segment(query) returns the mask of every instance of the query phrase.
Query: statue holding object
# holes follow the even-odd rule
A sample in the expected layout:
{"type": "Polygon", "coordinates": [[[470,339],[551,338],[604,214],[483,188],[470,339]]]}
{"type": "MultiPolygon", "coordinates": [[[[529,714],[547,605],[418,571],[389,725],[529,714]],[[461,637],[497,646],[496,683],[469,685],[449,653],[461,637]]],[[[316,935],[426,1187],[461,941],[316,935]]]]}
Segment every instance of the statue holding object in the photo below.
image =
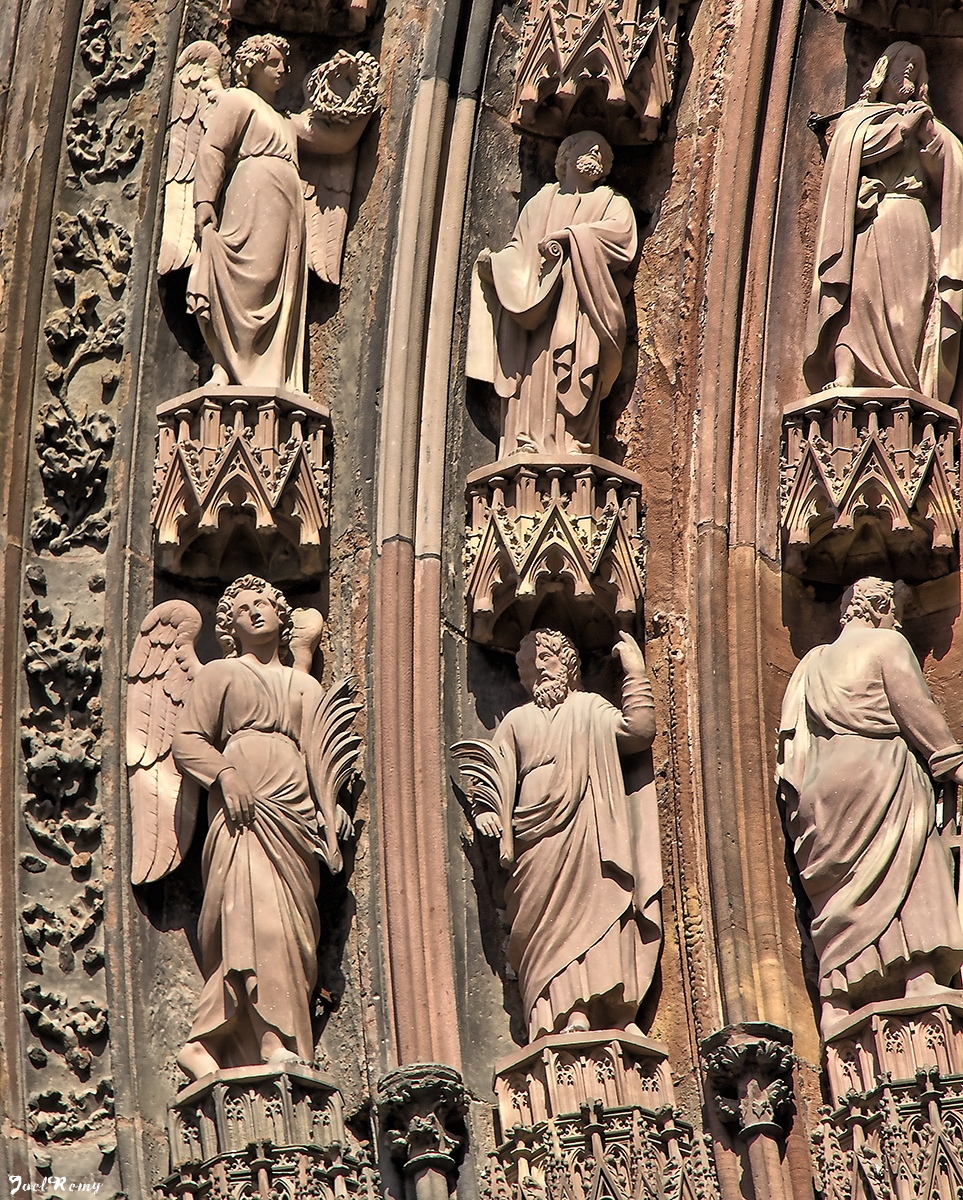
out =
{"type": "Polygon", "coordinates": [[[963,315],[963,145],[935,118],[929,102],[927,68],[923,50],[907,42],[895,42],[881,55],[858,101],[840,115],[826,158],[804,373],[811,392],[830,387],[904,387],[948,405],[954,402],[963,315]]]}
{"type": "Polygon", "coordinates": [[[313,610],[291,611],[282,595],[266,581],[246,575],[227,588],[217,609],[217,635],[227,657],[201,666],[193,649],[202,624],[199,612],[186,601],[171,600],[155,607],[143,622],[130,658],[127,704],[127,757],[133,831],[133,883],[162,879],[179,865],[192,839],[200,790],[208,788],[209,831],[204,846],[204,896],[198,928],[205,982],[189,1038],[177,1061],[195,1079],[221,1067],[314,1059],[309,1001],[317,979],[319,862],[335,874],[343,868],[338,839],[351,835],[352,823],[337,797],[352,771],[361,741],[350,732],[357,711],[351,678],[325,691],[307,671],[321,632],[321,617],[313,610]]]}
{"type": "Polygon", "coordinates": [[[469,376],[493,383],[502,404],[502,430],[498,458],[525,452],[549,456],[598,453],[600,402],[609,394],[621,370],[626,337],[624,298],[629,286],[626,273],[638,250],[636,221],[628,200],[601,183],[612,167],[612,150],[601,135],[583,131],[562,141],[556,160],[557,183],[544,186],[522,209],[510,243],[499,252],[483,251],[478,260],[474,276],[466,369],[469,376]]]}
{"type": "Polygon", "coordinates": [[[640,647],[624,632],[615,648],[624,670],[621,712],[599,695],[581,690],[578,651],[568,638],[556,631],[536,630],[522,640],[517,659],[521,680],[533,700],[505,716],[492,741],[465,741],[451,747],[472,796],[476,827],[482,835],[500,838],[500,860],[511,872],[505,895],[511,925],[508,958],[518,975],[530,1036],[615,1028],[638,1034],[635,1017],[653,978],[661,947],[661,855],[654,780],[649,769],[639,788],[627,796],[620,757],[649,749],[655,732],[653,699],[640,647]]]}
{"type": "Polygon", "coordinates": [[[274,35],[256,35],[243,42],[233,56],[240,86],[224,89],[220,83],[221,54],[211,42],[195,42],[178,59],[170,126],[164,226],[159,272],[191,266],[187,289],[188,310],[196,315],[215,364],[210,384],[302,390],[308,266],[323,280],[337,285],[359,142],[377,102],[378,64],[370,55],[340,52],[305,78],[306,110],[289,116],[273,107],[287,70],[288,42],[274,35]]]}
{"type": "Polygon", "coordinates": [[[833,643],[815,647],[798,663],[783,701],[777,773],[785,811],[785,821],[802,882],[813,908],[811,934],[818,959],[823,1036],[854,1008],[880,1000],[943,994],[963,962],[963,936],[950,864],[937,830],[933,777],[963,783],[963,746],[957,743],[929,691],[912,648],[898,628],[903,586],[870,577],[858,581],[842,595],[841,633],[833,643]]]}

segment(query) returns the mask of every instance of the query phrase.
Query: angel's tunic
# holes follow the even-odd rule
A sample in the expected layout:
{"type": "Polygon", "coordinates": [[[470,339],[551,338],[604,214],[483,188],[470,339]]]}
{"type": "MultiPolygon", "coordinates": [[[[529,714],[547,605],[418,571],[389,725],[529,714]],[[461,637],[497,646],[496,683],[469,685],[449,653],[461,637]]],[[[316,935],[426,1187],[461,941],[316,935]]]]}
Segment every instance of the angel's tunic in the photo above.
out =
{"type": "Polygon", "coordinates": [[[493,283],[481,282],[476,273],[470,320],[468,374],[492,382],[502,400],[503,428],[499,457],[526,450],[542,453],[598,453],[600,400],[607,396],[621,371],[626,332],[623,290],[628,286],[624,274],[637,252],[636,222],[629,201],[605,185],[586,193],[566,192],[554,184],[543,187],[523,208],[509,245],[491,256],[493,283]],[[567,230],[570,238],[559,259],[545,258],[538,247],[549,235],[567,230]]]}
{"type": "Polygon", "coordinates": [[[219,209],[219,227],[207,226],[188,283],[188,309],[196,315],[216,363],[226,368],[232,384],[303,389],[303,350],[307,286],[307,258],[303,185],[298,168],[297,136],[293,123],[249,88],[227,89],[210,112],[208,127],[198,149],[194,183],[194,203],[211,202],[219,209]]]}
{"type": "Polygon", "coordinates": [[[834,643],[814,648],[800,661],[787,689],[782,711],[779,777],[785,785],[786,821],[803,884],[813,907],[811,934],[819,960],[821,998],[845,997],[850,1004],[901,995],[906,964],[916,956],[929,957],[939,982],[947,984],[963,960],[963,938],[948,860],[936,830],[934,790],[925,763],[934,776],[949,775],[963,763],[963,746],[957,744],[930,694],[911,646],[898,631],[849,624],[834,643]]]}
{"type": "MultiPolygon", "coordinates": [[[[191,1039],[219,1037],[246,995],[262,1019],[308,1062],[314,1058],[309,1002],[317,977],[319,857],[325,857],[309,775],[312,754],[304,752],[324,694],[314,678],[286,667],[266,668],[248,658],[213,661],[199,670],[173,739],[176,764],[210,790],[210,826],[202,854],[205,889],[198,930],[205,983],[193,1023],[191,1039]],[[216,778],[227,765],[237,768],[256,799],[253,825],[230,827],[216,778]]],[[[240,1059],[235,1065],[260,1061],[260,1050],[250,1030],[232,1029],[226,1050],[240,1059]]]]}
{"type": "Polygon", "coordinates": [[[507,914],[512,924],[507,956],[518,977],[531,1038],[554,1031],[576,1005],[587,1011],[594,1028],[633,1020],[651,982],[661,943],[659,900],[662,876],[654,782],[627,796],[619,754],[644,750],[652,741],[652,700],[647,680],[625,680],[622,712],[594,693],[575,691],[550,710],[531,702],[509,713],[499,726],[493,743],[516,761],[519,792],[512,817],[516,857],[506,891],[507,914]]]}

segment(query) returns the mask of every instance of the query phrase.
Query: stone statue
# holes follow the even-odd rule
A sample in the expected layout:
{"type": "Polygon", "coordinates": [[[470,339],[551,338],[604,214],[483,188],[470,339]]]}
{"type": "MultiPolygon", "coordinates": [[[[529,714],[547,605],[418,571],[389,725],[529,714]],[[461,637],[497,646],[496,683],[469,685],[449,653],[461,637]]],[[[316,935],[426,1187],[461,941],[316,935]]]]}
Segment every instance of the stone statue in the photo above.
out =
{"type": "Polygon", "coordinates": [[[804,369],[807,384],[813,392],[828,386],[904,387],[950,405],[956,381],[963,307],[963,146],[934,116],[929,104],[926,61],[922,49],[905,41],[891,44],[877,63],[858,101],[840,116],[828,153],[823,176],[820,220],[804,369]]]}
{"type": "Polygon", "coordinates": [[[654,737],[654,705],[642,653],[635,640],[623,632],[615,649],[624,669],[622,712],[598,695],[581,690],[578,652],[568,638],[556,631],[538,630],[524,637],[516,658],[522,683],[534,699],[504,717],[492,742],[467,741],[452,748],[472,795],[476,827],[481,834],[501,838],[501,861],[511,872],[505,895],[511,930],[507,957],[517,973],[531,1039],[547,1033],[584,1031],[592,1028],[637,1030],[636,1015],[653,977],[661,946],[660,892],[662,883],[659,828],[653,779],[628,796],[619,756],[648,749],[654,737]]]}
{"type": "Polygon", "coordinates": [[[377,100],[378,64],[370,55],[340,52],[308,76],[303,87],[310,105],[301,113],[287,116],[273,107],[287,69],[288,42],[268,34],[247,38],[233,55],[240,86],[225,90],[220,84],[221,54],[211,42],[195,42],[179,56],[172,111],[160,273],[191,265],[187,289],[188,310],[196,315],[215,364],[210,384],[302,389],[308,266],[327,282],[338,283],[358,143],[377,100]]]}
{"type": "Polygon", "coordinates": [[[216,630],[226,657],[201,666],[193,648],[202,624],[198,611],[185,601],[168,601],[154,608],[144,621],[131,654],[127,706],[127,756],[134,840],[132,881],[136,884],[161,879],[179,865],[193,835],[199,789],[208,788],[209,831],[204,846],[204,897],[198,927],[205,983],[188,1040],[177,1061],[195,1079],[221,1067],[314,1058],[309,1001],[316,982],[320,921],[316,901],[321,860],[334,874],[343,868],[338,839],[351,835],[352,821],[336,799],[356,760],[359,740],[349,732],[356,712],[351,679],[324,691],[307,671],[320,634],[320,615],[309,610],[293,614],[281,594],[266,581],[246,575],[229,586],[218,604],[216,630]],[[294,645],[295,666],[284,665],[294,645]]]}
{"type": "Polygon", "coordinates": [[[957,744],[926,685],[913,649],[897,628],[903,585],[865,577],[844,593],[837,641],[814,648],[798,663],[783,702],[777,775],[781,785],[787,827],[803,885],[813,907],[812,938],[818,956],[823,1034],[853,1008],[877,1000],[943,992],[963,961],[963,939],[950,865],[937,832],[933,777],[963,782],[963,745],[957,744]]]}
{"type": "Polygon", "coordinates": [[[628,200],[601,183],[612,167],[612,151],[603,136],[583,131],[562,141],[556,160],[557,183],[544,186],[523,208],[510,243],[498,253],[483,251],[477,262],[471,309],[467,375],[493,383],[502,403],[502,433],[498,458],[525,451],[551,456],[598,452],[600,401],[609,394],[621,370],[626,331],[623,297],[629,287],[625,272],[635,257],[637,246],[636,221],[628,200]]]}

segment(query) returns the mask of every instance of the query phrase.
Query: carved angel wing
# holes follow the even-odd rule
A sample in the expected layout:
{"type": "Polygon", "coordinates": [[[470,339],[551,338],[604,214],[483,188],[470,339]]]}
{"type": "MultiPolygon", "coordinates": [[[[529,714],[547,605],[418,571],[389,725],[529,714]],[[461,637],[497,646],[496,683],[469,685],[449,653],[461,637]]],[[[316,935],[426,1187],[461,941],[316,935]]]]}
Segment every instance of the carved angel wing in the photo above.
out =
{"type": "Polygon", "coordinates": [[[195,780],[180,776],[171,751],[174,728],[200,664],[194,649],[202,624],[200,613],[185,600],[171,600],[154,607],[143,622],[131,654],[128,672],[126,748],[133,833],[132,883],[137,884],[161,879],[180,863],[193,835],[200,787],[195,780]]]}
{"type": "Polygon", "coordinates": [[[316,802],[325,823],[324,835],[328,866],[334,874],[341,870],[342,859],[337,837],[337,810],[339,793],[353,771],[361,743],[361,738],[351,732],[354,720],[361,707],[356,701],[356,676],[349,676],[335,684],[326,692],[319,706],[310,749],[312,770],[311,774],[316,802]]]}
{"type": "Polygon", "coordinates": [[[357,160],[357,146],[342,155],[320,155],[301,149],[300,154],[300,171],[304,184],[308,255],[309,266],[322,281],[340,285],[342,258],[347,226],[348,213],[357,160]]]}
{"type": "Polygon", "coordinates": [[[515,767],[491,741],[468,739],[452,744],[451,750],[475,810],[486,810],[496,813],[501,824],[500,859],[503,865],[509,865],[514,857],[512,825],[511,817],[516,788],[515,767]]]}
{"type": "Polygon", "coordinates": [[[205,118],[223,88],[220,76],[223,60],[220,50],[210,41],[197,41],[186,47],[178,58],[174,79],[169,131],[162,240],[158,268],[160,274],[191,265],[196,253],[194,234],[193,184],[197,150],[205,128],[205,118]]]}

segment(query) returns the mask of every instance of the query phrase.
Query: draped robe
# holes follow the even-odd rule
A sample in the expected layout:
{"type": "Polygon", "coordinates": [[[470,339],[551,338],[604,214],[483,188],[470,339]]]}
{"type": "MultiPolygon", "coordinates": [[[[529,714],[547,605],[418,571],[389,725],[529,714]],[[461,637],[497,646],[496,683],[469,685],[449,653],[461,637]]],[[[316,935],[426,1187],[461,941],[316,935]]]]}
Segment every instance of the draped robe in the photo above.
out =
{"type": "Polygon", "coordinates": [[[835,379],[834,353],[837,346],[847,346],[856,359],[856,386],[902,386],[948,404],[953,402],[963,318],[963,148],[951,132],[937,121],[934,140],[926,147],[901,127],[906,106],[880,103],[857,104],[841,115],[829,148],[823,176],[820,219],[804,368],[806,382],[813,393],[835,379]]]}
{"type": "Polygon", "coordinates": [[[510,712],[499,726],[493,743],[514,766],[519,788],[513,811],[502,815],[514,828],[514,861],[505,895],[511,930],[507,957],[517,973],[532,1038],[551,1031],[577,1004],[587,1010],[595,1028],[633,1020],[650,984],[662,945],[659,898],[662,882],[658,818],[650,760],[646,763],[637,789],[627,796],[618,752],[636,753],[650,744],[651,695],[647,683],[626,681],[625,715],[597,694],[575,691],[552,710],[530,703],[510,712]]]}
{"type": "Polygon", "coordinates": [[[813,648],[797,666],[784,698],[781,725],[781,752],[777,775],[783,784],[787,824],[802,882],[813,907],[812,938],[819,959],[820,997],[844,996],[857,1003],[902,995],[906,964],[915,956],[930,956],[939,982],[947,984],[963,960],[963,938],[949,862],[936,830],[934,791],[930,776],[951,775],[963,761],[963,746],[957,744],[928,689],[910,645],[898,631],[849,624],[834,643],[813,648]]]}
{"type": "Polygon", "coordinates": [[[286,667],[265,667],[246,657],[214,661],[203,666],[196,677],[174,735],[173,750],[178,767],[209,789],[210,825],[203,852],[204,896],[198,930],[205,981],[190,1038],[223,1038],[234,1065],[260,1062],[260,1048],[250,1029],[228,1027],[246,997],[264,1021],[307,1062],[315,1058],[309,1004],[317,976],[319,859],[324,859],[333,871],[341,868],[333,813],[325,813],[325,837],[319,833],[314,784],[320,768],[312,752],[320,740],[315,731],[324,692],[313,677],[286,667]],[[216,778],[228,765],[236,767],[256,799],[253,824],[230,828],[216,778]]]}
{"type": "Polygon", "coordinates": [[[476,273],[470,320],[467,374],[493,383],[502,403],[503,430],[499,458],[522,449],[551,454],[598,453],[600,400],[609,394],[621,370],[626,333],[623,295],[628,286],[624,273],[635,256],[637,245],[636,221],[627,199],[604,185],[586,193],[563,191],[558,183],[544,186],[523,208],[509,245],[491,256],[493,283],[481,280],[476,273]],[[570,234],[560,258],[544,258],[538,244],[563,229],[570,234]]]}
{"type": "Polygon", "coordinates": [[[302,390],[307,278],[305,204],[298,164],[297,134],[293,122],[250,89],[241,87],[226,90],[208,114],[208,127],[198,149],[194,183],[194,203],[211,202],[219,209],[219,228],[207,225],[187,286],[188,310],[196,315],[215,362],[226,368],[232,384],[302,390]]]}

